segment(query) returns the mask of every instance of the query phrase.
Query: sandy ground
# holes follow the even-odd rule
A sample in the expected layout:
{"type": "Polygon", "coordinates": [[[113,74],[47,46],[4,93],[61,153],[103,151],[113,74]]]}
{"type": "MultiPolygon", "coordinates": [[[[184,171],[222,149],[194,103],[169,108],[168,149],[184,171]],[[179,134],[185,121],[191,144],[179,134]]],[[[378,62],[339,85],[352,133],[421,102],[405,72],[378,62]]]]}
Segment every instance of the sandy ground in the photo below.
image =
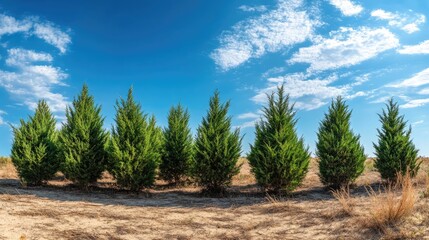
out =
{"type": "Polygon", "coordinates": [[[137,195],[115,189],[113,180],[107,175],[89,192],[83,192],[75,188],[67,181],[60,178],[50,182],[48,186],[22,188],[17,179],[12,165],[6,164],[0,165],[0,239],[308,239],[429,239],[429,197],[423,197],[425,174],[429,160],[425,158],[425,165],[417,179],[419,195],[413,214],[386,235],[364,226],[368,216],[368,207],[370,203],[365,186],[377,186],[380,179],[378,173],[373,170],[369,162],[366,173],[358,179],[356,188],[350,190],[355,202],[354,213],[350,216],[343,212],[340,204],[320,183],[316,174],[317,166],[314,162],[302,186],[289,197],[267,197],[259,192],[247,164],[243,165],[241,172],[234,180],[228,197],[222,198],[211,198],[202,196],[197,187],[167,188],[159,181],[154,189],[137,195]]]}

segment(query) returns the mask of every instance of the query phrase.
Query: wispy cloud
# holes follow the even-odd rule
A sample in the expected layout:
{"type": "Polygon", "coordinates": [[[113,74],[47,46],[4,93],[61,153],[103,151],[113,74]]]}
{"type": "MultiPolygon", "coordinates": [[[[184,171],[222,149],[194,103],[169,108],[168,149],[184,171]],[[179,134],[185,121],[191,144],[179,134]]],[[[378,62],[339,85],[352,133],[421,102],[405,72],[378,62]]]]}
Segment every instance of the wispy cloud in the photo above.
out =
{"type": "Polygon", "coordinates": [[[342,27],[338,30],[330,33],[331,38],[318,37],[314,39],[315,43],[313,46],[301,48],[292,57],[289,61],[289,63],[310,63],[309,71],[321,71],[329,69],[333,69],[355,65],[372,58],[385,51],[399,46],[399,41],[394,34],[385,28],[372,29],[365,27],[361,27],[357,29],[342,27]]]}
{"type": "Polygon", "coordinates": [[[313,33],[314,28],[320,23],[316,20],[311,20],[305,9],[301,9],[303,2],[302,0],[279,0],[278,4],[276,9],[267,12],[257,17],[242,21],[233,26],[232,30],[224,32],[220,38],[220,46],[209,55],[222,70],[229,70],[237,67],[246,62],[252,58],[258,58],[269,52],[276,52],[295,44],[303,42],[309,38],[313,33]]]}
{"type": "Polygon", "coordinates": [[[71,37],[66,33],[62,31],[57,27],[53,24],[49,22],[45,22],[43,23],[35,23],[34,26],[34,35],[35,35],[43,40],[59,49],[61,53],[65,53],[69,44],[71,43],[71,37]]]}
{"type": "Polygon", "coordinates": [[[245,113],[238,115],[237,119],[253,119],[261,117],[259,116],[261,115],[252,112],[248,112],[246,113],[245,113]]]}
{"type": "Polygon", "coordinates": [[[407,13],[401,13],[403,14],[390,12],[380,9],[378,9],[371,12],[371,16],[380,20],[386,20],[390,26],[397,27],[410,34],[415,32],[420,31],[420,30],[419,26],[424,23],[425,23],[426,19],[425,15],[421,14],[416,14],[411,12],[407,13]]]}
{"type": "Polygon", "coordinates": [[[58,27],[54,24],[48,21],[42,21],[36,17],[28,17],[21,20],[15,18],[4,14],[0,14],[0,37],[3,35],[9,35],[19,33],[24,33],[27,35],[32,35],[43,40],[47,43],[55,47],[62,53],[66,52],[71,42],[71,38],[69,34],[63,31],[58,27]]]}
{"type": "Polygon", "coordinates": [[[265,5],[253,6],[246,5],[242,5],[238,8],[241,10],[247,12],[263,12],[267,11],[267,7],[265,5]]]}
{"type": "Polygon", "coordinates": [[[251,99],[256,103],[266,103],[267,99],[266,94],[269,94],[276,90],[278,86],[284,84],[285,86],[285,92],[290,96],[293,101],[296,101],[295,106],[298,109],[311,110],[316,109],[328,103],[331,98],[342,95],[352,95],[351,90],[351,85],[344,85],[336,86],[332,85],[339,79],[335,74],[323,79],[316,77],[311,77],[308,75],[301,73],[296,73],[294,74],[290,74],[274,78],[269,78],[267,87],[259,90],[255,96],[251,99]]]}
{"type": "Polygon", "coordinates": [[[50,54],[37,52],[20,48],[8,49],[8,57],[6,60],[6,65],[12,68],[15,71],[10,71],[0,70],[0,86],[4,87],[11,95],[14,98],[22,102],[31,109],[34,109],[39,99],[45,99],[50,106],[53,112],[63,112],[67,104],[67,100],[63,95],[52,92],[52,88],[57,85],[64,85],[63,81],[67,76],[62,70],[51,65],[54,58],[50,54]]]}
{"type": "Polygon", "coordinates": [[[420,121],[416,121],[412,123],[412,127],[413,126],[419,125],[424,123],[424,120],[418,120],[420,121]]]}
{"type": "Polygon", "coordinates": [[[3,119],[2,115],[6,115],[8,113],[4,112],[6,111],[0,110],[0,125],[4,125],[5,123],[4,119],[3,119]]]}
{"type": "Polygon", "coordinates": [[[331,4],[340,10],[342,14],[346,16],[350,16],[357,15],[362,12],[363,8],[361,5],[355,3],[350,0],[329,0],[331,4]]]}
{"type": "Polygon", "coordinates": [[[411,100],[400,106],[400,107],[405,108],[414,108],[423,106],[429,103],[429,98],[424,98],[426,99],[415,99],[411,100]]]}
{"type": "Polygon", "coordinates": [[[401,82],[394,84],[390,84],[386,86],[389,87],[397,88],[408,87],[417,87],[429,84],[429,68],[427,68],[423,70],[422,71],[415,74],[410,78],[406,79],[401,82]]]}
{"type": "Polygon", "coordinates": [[[396,51],[399,52],[401,54],[429,54],[429,40],[427,40],[415,45],[406,45],[396,51]]]}
{"type": "MultiPolygon", "coordinates": [[[[55,67],[53,63],[54,58],[50,53],[16,47],[7,49],[7,57],[5,60],[5,69],[0,69],[0,86],[4,88],[10,95],[15,100],[31,109],[36,107],[38,100],[45,99],[50,106],[53,112],[64,113],[68,101],[66,97],[59,93],[55,93],[54,88],[58,86],[65,86],[64,80],[68,76],[60,67],[55,67]]],[[[41,20],[37,17],[31,16],[20,20],[4,14],[0,14],[0,40],[3,35],[22,34],[27,37],[34,36],[55,47],[61,54],[65,54],[72,40],[69,34],[63,31],[53,23],[41,20]]],[[[1,47],[8,48],[8,44],[1,43],[1,47]]]]}

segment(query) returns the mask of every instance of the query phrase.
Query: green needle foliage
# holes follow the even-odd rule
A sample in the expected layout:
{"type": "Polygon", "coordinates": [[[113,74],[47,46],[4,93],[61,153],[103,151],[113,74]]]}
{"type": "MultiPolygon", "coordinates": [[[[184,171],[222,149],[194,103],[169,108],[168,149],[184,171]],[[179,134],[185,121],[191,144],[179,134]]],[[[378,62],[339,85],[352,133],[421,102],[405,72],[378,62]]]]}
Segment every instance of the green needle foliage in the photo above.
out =
{"type": "Polygon", "coordinates": [[[359,135],[355,135],[350,128],[350,123],[351,111],[348,110],[348,107],[341,97],[337,97],[337,99],[332,101],[327,114],[325,114],[325,118],[320,124],[318,135],[318,141],[316,145],[316,153],[320,160],[319,164],[320,178],[323,184],[336,188],[353,183],[356,178],[361,175],[364,169],[364,163],[366,159],[363,146],[360,145],[359,140],[360,139],[359,135]]]}
{"type": "Polygon", "coordinates": [[[380,121],[382,125],[381,130],[377,128],[378,134],[378,144],[374,144],[376,157],[375,166],[380,173],[382,178],[388,180],[395,180],[398,173],[405,175],[408,170],[413,178],[419,170],[420,164],[417,159],[418,150],[415,147],[411,139],[411,127],[407,129],[404,117],[399,115],[399,106],[391,98],[386,105],[387,111],[383,110],[382,114],[379,114],[380,121]]]}
{"type": "Polygon", "coordinates": [[[233,133],[231,130],[231,117],[227,116],[229,105],[229,101],[224,104],[220,104],[219,92],[215,91],[214,95],[210,100],[210,108],[206,117],[204,117],[201,124],[197,130],[197,136],[195,144],[195,154],[192,172],[195,179],[199,185],[203,187],[208,193],[215,194],[222,194],[227,186],[231,183],[232,177],[239,173],[239,166],[236,165],[241,152],[241,139],[238,128],[233,133]]]}
{"type": "Polygon", "coordinates": [[[59,168],[57,137],[57,133],[55,129],[56,120],[50,111],[48,104],[43,100],[39,101],[34,115],[30,117],[27,122],[21,119],[19,127],[13,127],[14,141],[12,147],[12,161],[16,168],[21,181],[25,185],[39,185],[52,178],[59,168]]]}
{"type": "Polygon", "coordinates": [[[116,125],[112,130],[112,135],[109,147],[111,172],[116,179],[119,186],[126,189],[137,192],[143,188],[152,186],[154,182],[157,168],[160,161],[160,155],[162,140],[162,135],[161,130],[156,126],[156,122],[154,116],[147,120],[147,116],[142,113],[140,104],[135,102],[132,93],[131,87],[126,100],[120,99],[116,104],[116,114],[115,121],[116,125]]]}
{"type": "Polygon", "coordinates": [[[164,137],[164,141],[162,155],[162,162],[160,166],[160,177],[171,183],[173,182],[177,184],[189,173],[189,167],[192,159],[193,153],[192,138],[191,131],[188,125],[190,117],[189,112],[180,105],[176,107],[172,107],[169,112],[168,119],[168,127],[164,129],[163,133],[164,137]]]}
{"type": "Polygon", "coordinates": [[[88,87],[84,85],[80,94],[72,103],[73,107],[67,107],[66,112],[67,121],[60,132],[60,144],[62,151],[62,157],[64,160],[62,170],[67,177],[79,185],[82,189],[87,189],[89,184],[95,182],[100,177],[106,166],[107,157],[107,153],[105,149],[108,138],[108,134],[103,128],[103,119],[101,115],[101,107],[95,105],[93,97],[89,95],[88,87]]]}
{"type": "Polygon", "coordinates": [[[304,143],[303,139],[298,137],[295,128],[297,121],[295,118],[295,112],[292,105],[289,104],[289,96],[285,96],[284,87],[282,86],[277,89],[277,99],[274,93],[268,96],[268,106],[263,108],[264,116],[256,125],[255,142],[251,149],[248,159],[256,178],[257,182],[266,190],[277,192],[281,190],[292,191],[301,183],[307,172],[310,158],[310,153],[304,143]]]}

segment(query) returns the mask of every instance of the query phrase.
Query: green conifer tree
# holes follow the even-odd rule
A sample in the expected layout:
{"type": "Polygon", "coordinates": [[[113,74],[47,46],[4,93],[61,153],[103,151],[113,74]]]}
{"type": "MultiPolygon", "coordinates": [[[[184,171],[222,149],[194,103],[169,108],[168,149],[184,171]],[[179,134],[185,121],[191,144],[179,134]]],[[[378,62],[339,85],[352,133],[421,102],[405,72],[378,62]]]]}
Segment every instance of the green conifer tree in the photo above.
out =
{"type": "Polygon", "coordinates": [[[66,117],[67,121],[63,126],[59,137],[61,149],[61,155],[64,160],[62,170],[66,177],[78,184],[82,188],[87,189],[89,184],[97,181],[101,176],[102,172],[106,169],[107,153],[105,148],[108,138],[108,134],[103,128],[103,123],[104,119],[101,115],[101,107],[95,105],[93,97],[89,93],[87,85],[84,85],[80,94],[73,102],[71,107],[67,107],[66,112],[66,117]]]}
{"type": "Polygon", "coordinates": [[[307,172],[310,158],[310,153],[304,143],[303,139],[298,137],[295,128],[296,123],[295,112],[289,102],[289,96],[285,96],[283,85],[277,89],[277,99],[274,93],[268,96],[268,106],[263,108],[264,116],[256,126],[256,136],[254,145],[251,145],[251,150],[248,159],[256,178],[258,184],[267,190],[277,192],[281,190],[292,191],[301,183],[307,172]]]}
{"type": "Polygon", "coordinates": [[[382,125],[381,130],[377,128],[378,134],[378,144],[374,144],[376,158],[375,162],[375,166],[380,173],[382,178],[388,180],[395,180],[398,173],[405,175],[407,170],[409,171],[411,176],[414,177],[418,172],[420,165],[417,158],[418,151],[412,142],[411,135],[411,127],[407,129],[404,117],[399,115],[399,106],[391,98],[386,105],[387,111],[383,110],[382,114],[379,114],[380,121],[382,125]]]}
{"type": "Polygon", "coordinates": [[[335,100],[333,100],[327,114],[325,114],[325,118],[320,124],[318,135],[318,141],[316,145],[317,150],[316,153],[320,160],[319,163],[319,168],[321,181],[326,185],[335,188],[351,184],[364,171],[364,163],[366,159],[363,146],[360,145],[359,140],[359,135],[355,135],[350,128],[350,123],[351,111],[348,110],[348,107],[341,97],[339,97],[335,100]]]}
{"type": "Polygon", "coordinates": [[[210,100],[210,108],[206,117],[204,117],[201,124],[197,130],[197,136],[195,144],[195,153],[192,171],[194,177],[198,184],[211,194],[221,194],[230,183],[233,176],[239,172],[239,166],[236,165],[241,152],[241,139],[238,128],[233,133],[231,130],[231,118],[227,116],[229,105],[229,101],[224,104],[220,104],[219,93],[217,90],[210,100]]]}
{"type": "Polygon", "coordinates": [[[21,119],[19,127],[13,127],[14,141],[12,147],[12,153],[11,155],[12,161],[16,168],[20,179],[23,184],[32,185],[39,185],[52,178],[59,169],[58,149],[57,140],[57,133],[55,129],[56,120],[50,111],[48,104],[43,100],[38,102],[37,107],[33,116],[30,116],[27,122],[21,119]]]}
{"type": "Polygon", "coordinates": [[[116,108],[117,113],[115,119],[116,126],[112,130],[112,135],[109,147],[111,172],[116,179],[119,186],[137,192],[143,188],[152,186],[154,182],[157,168],[160,162],[162,138],[161,130],[156,126],[156,122],[154,116],[147,120],[147,116],[142,113],[140,104],[135,102],[132,93],[132,88],[129,89],[127,100],[121,99],[117,101],[116,108]]]}
{"type": "Polygon", "coordinates": [[[164,137],[164,141],[162,155],[162,161],[160,167],[160,177],[169,182],[179,183],[189,172],[189,167],[192,160],[193,152],[192,138],[191,131],[188,125],[190,117],[189,112],[180,105],[176,107],[171,107],[168,117],[168,127],[164,129],[163,133],[164,137]]]}

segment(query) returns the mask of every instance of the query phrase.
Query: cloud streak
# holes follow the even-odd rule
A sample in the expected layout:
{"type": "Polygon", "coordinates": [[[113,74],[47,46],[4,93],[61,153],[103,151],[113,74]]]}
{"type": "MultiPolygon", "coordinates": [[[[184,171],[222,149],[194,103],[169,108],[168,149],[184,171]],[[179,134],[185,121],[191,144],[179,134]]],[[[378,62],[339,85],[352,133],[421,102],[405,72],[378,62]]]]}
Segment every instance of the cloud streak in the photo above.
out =
{"type": "Polygon", "coordinates": [[[378,9],[371,12],[371,16],[377,19],[382,20],[386,20],[390,26],[397,27],[406,32],[409,34],[416,32],[420,30],[419,26],[424,23],[425,23],[426,19],[425,15],[421,14],[402,14],[389,12],[381,9],[378,9]]]}
{"type": "Polygon", "coordinates": [[[316,20],[312,20],[305,10],[301,9],[303,2],[302,0],[279,1],[276,9],[265,13],[257,17],[242,21],[233,26],[232,30],[224,32],[220,38],[220,47],[215,50],[209,55],[222,70],[226,71],[237,67],[253,58],[258,58],[268,53],[276,52],[293,45],[303,42],[308,39],[313,33],[314,28],[320,23],[316,20]]]}
{"type": "Polygon", "coordinates": [[[361,27],[357,29],[341,27],[338,31],[334,31],[330,33],[331,38],[318,37],[314,40],[315,44],[309,47],[300,48],[298,52],[293,55],[289,62],[290,63],[306,63],[310,64],[309,71],[320,71],[355,65],[372,58],[385,51],[399,46],[399,41],[394,34],[385,28],[372,29],[365,27],[361,27]]]}
{"type": "Polygon", "coordinates": [[[28,17],[21,20],[15,18],[4,14],[0,14],[0,39],[2,35],[9,35],[19,33],[24,33],[30,36],[34,36],[57,48],[62,54],[66,53],[68,47],[71,43],[71,38],[69,34],[63,31],[58,27],[52,23],[48,21],[42,21],[35,17],[28,17]]]}
{"type": "Polygon", "coordinates": [[[362,6],[352,2],[353,1],[347,0],[330,0],[330,3],[341,11],[342,14],[346,16],[350,16],[357,15],[363,11],[363,7],[362,6]]]}

